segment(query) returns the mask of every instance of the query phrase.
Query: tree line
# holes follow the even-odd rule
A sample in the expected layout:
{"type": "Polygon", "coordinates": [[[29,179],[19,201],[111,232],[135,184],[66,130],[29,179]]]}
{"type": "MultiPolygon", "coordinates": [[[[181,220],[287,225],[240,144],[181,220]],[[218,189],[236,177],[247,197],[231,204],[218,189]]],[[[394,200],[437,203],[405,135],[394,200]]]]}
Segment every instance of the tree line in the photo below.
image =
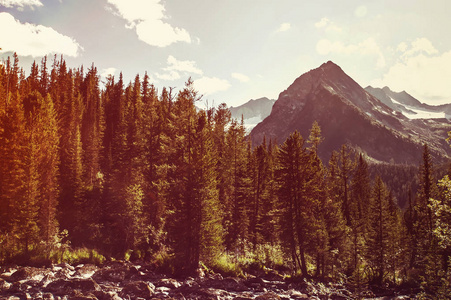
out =
{"type": "Polygon", "coordinates": [[[0,65],[0,262],[13,262],[18,256],[27,257],[38,251],[50,257],[63,243],[74,248],[96,249],[106,257],[140,259],[165,264],[176,274],[192,274],[201,263],[213,268],[225,257],[236,261],[252,252],[264,264],[275,263],[274,251],[279,251],[284,267],[296,275],[342,281],[344,277],[357,288],[368,283],[397,285],[410,283],[422,286],[426,292],[436,293],[448,290],[451,219],[451,184],[447,176],[437,183],[429,150],[426,144],[418,173],[419,187],[416,194],[409,193],[406,209],[400,210],[396,199],[379,176],[371,180],[369,166],[363,155],[354,155],[346,145],[334,152],[326,164],[316,155],[322,140],[320,126],[315,121],[306,140],[294,131],[281,146],[265,139],[261,145],[251,145],[242,122],[233,119],[226,105],[200,110],[195,105],[200,98],[190,79],[177,94],[170,87],[157,91],[146,72],[142,80],[138,74],[132,82],[125,84],[122,75],[117,79],[110,75],[102,88],[96,67],[69,69],[63,58],[54,57],[51,67],[45,56],[39,65],[33,62],[28,78],[19,66],[16,54],[0,65]]]}

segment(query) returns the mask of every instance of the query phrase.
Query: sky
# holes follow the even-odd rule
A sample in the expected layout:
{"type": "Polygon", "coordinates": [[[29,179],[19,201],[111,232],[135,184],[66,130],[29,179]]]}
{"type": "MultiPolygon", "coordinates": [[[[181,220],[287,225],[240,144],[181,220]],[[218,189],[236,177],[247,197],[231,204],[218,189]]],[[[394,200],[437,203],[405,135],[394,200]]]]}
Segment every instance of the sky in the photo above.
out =
{"type": "Polygon", "coordinates": [[[336,0],[227,0],[217,1],[195,0],[0,0],[0,61],[17,52],[20,64],[28,75],[33,61],[39,62],[46,54],[52,62],[54,54],[62,55],[70,68],[96,66],[103,82],[109,73],[118,78],[121,71],[127,83],[146,72],[159,90],[163,87],[182,88],[190,76],[202,97],[203,104],[212,107],[224,102],[231,106],[237,106],[249,100],[264,97],[274,99],[298,77],[330,60],[337,64],[362,86],[388,87],[397,92],[406,91],[422,102],[432,104],[451,103],[451,17],[451,0],[380,0],[376,1],[336,0]]]}

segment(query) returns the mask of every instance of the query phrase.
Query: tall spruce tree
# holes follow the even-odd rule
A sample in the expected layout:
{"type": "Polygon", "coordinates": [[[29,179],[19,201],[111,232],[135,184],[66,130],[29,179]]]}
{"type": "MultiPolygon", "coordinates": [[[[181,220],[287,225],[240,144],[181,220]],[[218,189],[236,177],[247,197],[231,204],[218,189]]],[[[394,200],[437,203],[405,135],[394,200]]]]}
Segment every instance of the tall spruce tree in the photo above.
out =
{"type": "Polygon", "coordinates": [[[307,155],[304,147],[304,140],[298,132],[293,132],[281,146],[277,154],[278,161],[277,178],[279,186],[280,214],[279,223],[280,221],[281,242],[287,254],[291,256],[292,261],[295,271],[299,268],[304,276],[308,276],[307,270],[306,249],[308,244],[307,235],[307,221],[305,217],[306,206],[303,188],[305,184],[303,174],[305,163],[306,165],[307,155]]]}

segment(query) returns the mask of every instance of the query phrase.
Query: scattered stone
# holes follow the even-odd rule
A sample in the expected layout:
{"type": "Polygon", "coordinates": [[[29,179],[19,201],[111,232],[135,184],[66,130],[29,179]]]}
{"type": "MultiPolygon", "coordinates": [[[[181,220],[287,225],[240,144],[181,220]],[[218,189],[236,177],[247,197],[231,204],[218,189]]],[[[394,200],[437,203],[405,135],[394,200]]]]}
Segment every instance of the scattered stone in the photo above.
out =
{"type": "Polygon", "coordinates": [[[118,296],[119,295],[115,292],[109,291],[108,292],[104,291],[97,291],[92,293],[99,299],[102,300],[122,300],[122,298],[118,296]]]}
{"type": "Polygon", "coordinates": [[[11,286],[11,283],[6,282],[5,280],[0,278],[0,291],[4,291],[8,290],[11,286]]]}
{"type": "Polygon", "coordinates": [[[77,266],[75,270],[74,277],[84,278],[86,279],[92,277],[97,270],[98,272],[98,268],[94,265],[90,264],[85,265],[77,266]]]}
{"type": "Polygon", "coordinates": [[[100,287],[94,280],[90,279],[83,279],[75,278],[71,280],[59,279],[53,282],[49,283],[45,289],[46,291],[61,294],[65,294],[71,291],[76,290],[80,291],[84,293],[96,291],[101,291],[100,287]]]}
{"type": "Polygon", "coordinates": [[[121,297],[125,298],[127,295],[131,299],[141,298],[148,299],[153,295],[155,288],[152,283],[148,283],[141,281],[137,281],[135,282],[130,282],[125,285],[121,293],[121,297]]]}
{"type": "Polygon", "coordinates": [[[126,273],[126,269],[118,269],[114,268],[116,269],[102,269],[96,272],[92,277],[95,281],[100,282],[109,282],[107,281],[116,282],[121,282],[125,280],[126,273]]]}
{"type": "Polygon", "coordinates": [[[54,300],[54,298],[53,294],[49,293],[45,293],[42,295],[42,299],[45,300],[54,300]]]}
{"type": "Polygon", "coordinates": [[[290,297],[290,298],[295,299],[308,299],[308,296],[307,295],[302,293],[299,291],[293,290],[289,290],[288,293],[290,297]]]}
{"type": "Polygon", "coordinates": [[[23,267],[12,273],[12,274],[8,279],[9,282],[16,282],[24,280],[33,280],[31,279],[38,280],[42,280],[42,279],[47,272],[45,269],[41,269],[32,267],[23,267]]]}
{"type": "Polygon", "coordinates": [[[272,291],[268,291],[261,295],[256,297],[255,299],[258,300],[281,300],[280,296],[274,292],[272,291]]]}
{"type": "Polygon", "coordinates": [[[166,287],[171,289],[175,289],[179,288],[182,284],[176,280],[171,278],[162,278],[164,279],[160,279],[155,285],[157,287],[166,287]]]}
{"type": "Polygon", "coordinates": [[[238,295],[233,299],[235,300],[245,300],[254,299],[254,297],[252,293],[248,292],[243,292],[245,293],[242,293],[238,295]]]}
{"type": "MultiPolygon", "coordinates": [[[[101,267],[88,264],[80,265],[73,267],[67,264],[54,265],[47,268],[19,267],[3,267],[0,276],[0,299],[14,299],[69,300],[73,299],[84,300],[167,299],[227,299],[248,300],[252,299],[265,300],[328,299],[338,299],[349,300],[358,297],[379,299],[384,296],[395,297],[394,291],[386,289],[384,293],[373,290],[364,290],[355,295],[343,284],[334,284],[312,280],[285,280],[275,273],[260,277],[250,276],[246,279],[229,277],[223,278],[220,274],[210,273],[203,276],[190,277],[183,280],[168,278],[161,274],[154,273],[151,265],[134,265],[129,262],[110,262],[101,267]]],[[[408,296],[397,296],[399,300],[408,299],[408,296]]],[[[409,292],[404,292],[397,295],[403,295],[409,292]]]]}

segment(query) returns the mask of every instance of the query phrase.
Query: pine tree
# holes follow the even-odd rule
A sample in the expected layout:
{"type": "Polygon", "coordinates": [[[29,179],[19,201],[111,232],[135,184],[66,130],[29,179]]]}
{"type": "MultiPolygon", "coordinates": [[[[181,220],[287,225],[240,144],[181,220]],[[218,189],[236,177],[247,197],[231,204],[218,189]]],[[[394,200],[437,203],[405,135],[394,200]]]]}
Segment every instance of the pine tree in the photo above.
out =
{"type": "Polygon", "coordinates": [[[26,133],[25,128],[25,120],[24,111],[21,99],[17,91],[14,96],[9,95],[6,109],[1,121],[2,133],[0,140],[1,174],[1,219],[0,224],[3,234],[6,234],[6,252],[13,253],[16,249],[27,252],[30,240],[36,237],[37,230],[36,221],[36,200],[37,196],[36,165],[29,166],[28,175],[27,172],[27,162],[34,158],[37,151],[36,147],[29,147],[29,137],[26,133]],[[27,182],[27,175],[31,176],[27,182]]]}
{"type": "Polygon", "coordinates": [[[277,155],[278,161],[277,178],[279,185],[280,215],[280,227],[282,244],[291,258],[296,271],[299,266],[303,276],[307,276],[306,248],[308,244],[307,235],[307,220],[303,217],[307,207],[304,198],[303,187],[305,183],[303,176],[303,167],[306,162],[307,157],[304,147],[303,149],[304,140],[298,132],[294,132],[281,146],[277,155]]]}
{"type": "Polygon", "coordinates": [[[371,193],[371,188],[368,170],[368,166],[361,153],[358,158],[356,170],[351,182],[350,213],[351,222],[350,227],[352,231],[353,254],[352,257],[353,264],[352,268],[355,278],[357,284],[360,284],[360,269],[362,261],[363,250],[367,232],[368,222],[367,216],[368,216],[371,193]]]}
{"type": "Polygon", "coordinates": [[[58,177],[59,157],[59,140],[57,118],[52,99],[49,95],[46,98],[40,97],[40,109],[37,115],[37,124],[32,124],[33,127],[37,127],[39,130],[37,133],[41,139],[39,167],[40,183],[40,195],[39,222],[42,240],[47,243],[51,243],[58,232],[58,225],[56,215],[59,193],[58,177]]]}
{"type": "Polygon", "coordinates": [[[227,192],[228,196],[224,197],[225,217],[226,239],[225,241],[227,249],[235,252],[236,254],[244,252],[245,244],[248,238],[249,216],[246,207],[246,202],[249,190],[249,181],[247,169],[248,149],[245,136],[245,131],[243,123],[239,124],[236,120],[232,120],[231,124],[227,132],[226,138],[227,152],[225,156],[225,165],[229,166],[226,175],[229,179],[228,185],[229,189],[227,192]]]}
{"type": "Polygon", "coordinates": [[[437,254],[436,239],[434,238],[433,231],[434,216],[429,205],[429,199],[433,198],[437,199],[437,191],[433,175],[434,173],[434,168],[432,162],[432,158],[427,145],[424,145],[421,165],[419,174],[420,180],[420,186],[415,201],[413,217],[413,222],[412,239],[417,241],[411,245],[414,247],[411,249],[413,266],[422,269],[424,274],[428,272],[436,272],[431,270],[437,269],[437,254]]]}
{"type": "Polygon", "coordinates": [[[389,194],[385,185],[379,176],[377,176],[374,183],[370,208],[369,221],[369,226],[367,248],[366,254],[371,278],[376,284],[380,285],[384,282],[384,277],[387,271],[387,259],[389,248],[389,217],[388,212],[389,194]]]}
{"type": "Polygon", "coordinates": [[[341,197],[343,213],[345,217],[347,225],[350,226],[351,224],[351,217],[350,182],[354,166],[349,153],[347,145],[342,145],[338,158],[339,158],[339,175],[341,183],[341,197]]]}
{"type": "Polygon", "coordinates": [[[185,89],[179,92],[173,111],[177,117],[174,121],[175,132],[174,151],[169,159],[171,165],[168,177],[170,188],[168,195],[168,204],[171,211],[167,221],[167,228],[171,246],[175,257],[174,263],[178,273],[192,274],[197,268],[201,258],[208,260],[216,256],[221,243],[221,231],[218,194],[216,184],[215,164],[211,134],[205,113],[197,113],[194,104],[198,100],[197,93],[193,88],[191,79],[186,84],[185,89]]]}

